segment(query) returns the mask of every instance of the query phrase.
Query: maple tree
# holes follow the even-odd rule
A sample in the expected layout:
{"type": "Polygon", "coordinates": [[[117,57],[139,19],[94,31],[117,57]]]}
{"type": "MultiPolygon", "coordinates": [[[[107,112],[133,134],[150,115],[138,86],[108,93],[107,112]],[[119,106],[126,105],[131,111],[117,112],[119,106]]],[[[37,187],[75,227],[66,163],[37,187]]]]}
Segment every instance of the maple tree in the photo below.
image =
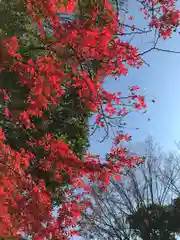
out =
{"type": "MultiPolygon", "coordinates": [[[[18,125],[14,125],[14,121],[8,121],[4,116],[4,111],[1,112],[1,124],[5,132],[8,143],[12,147],[17,150],[25,146],[30,134],[32,138],[38,138],[49,132],[53,133],[57,137],[63,138],[70,145],[72,150],[81,159],[86,150],[88,145],[88,117],[89,113],[85,109],[79,97],[77,97],[76,88],[69,87],[66,91],[66,93],[61,100],[61,104],[60,105],[50,109],[50,111],[46,111],[46,121],[44,121],[40,118],[35,118],[34,121],[36,124],[36,130],[34,131],[21,129],[18,125]]],[[[34,59],[38,55],[45,55],[47,51],[43,46],[40,40],[32,26],[29,26],[29,20],[24,12],[21,11],[18,15],[23,16],[20,21],[14,16],[19,11],[19,7],[14,7],[15,3],[6,1],[1,3],[3,8],[1,17],[8,15],[9,22],[6,25],[2,24],[0,29],[3,29],[3,34],[10,35],[12,34],[12,30],[18,34],[21,33],[19,44],[19,50],[25,59],[34,59]],[[24,40],[23,36],[27,36],[24,40]],[[28,26],[27,29],[23,26],[28,26]],[[14,27],[11,27],[12,23],[14,27]]],[[[13,115],[13,119],[16,120],[17,116],[24,106],[24,102],[22,98],[26,98],[27,90],[18,84],[17,73],[6,71],[1,72],[0,76],[1,80],[1,86],[11,93],[11,101],[8,106],[8,108],[13,115]]],[[[48,187],[54,192],[57,187],[57,182],[50,179],[50,173],[44,173],[34,165],[29,168],[30,173],[40,178],[44,178],[48,187]]],[[[3,50],[6,55],[3,59],[9,59],[9,55],[7,55],[7,51],[3,50]]],[[[57,202],[61,198],[54,193],[54,196],[57,202]]]]}
{"type": "MultiPolygon", "coordinates": [[[[103,84],[106,76],[111,76],[115,77],[127,74],[128,67],[141,67],[143,61],[137,48],[122,40],[121,36],[125,35],[124,29],[119,22],[117,14],[110,1],[106,0],[97,1],[93,0],[86,1],[34,0],[11,2],[21,8],[20,13],[24,14],[27,24],[33,26],[30,32],[26,32],[27,36],[22,36],[26,28],[23,23],[16,33],[14,24],[10,34],[6,25],[2,32],[2,39],[0,53],[1,76],[4,80],[1,84],[1,112],[2,120],[0,132],[1,158],[0,191],[1,211],[0,236],[17,236],[22,233],[29,235],[34,239],[67,239],[76,232],[74,228],[81,213],[90,203],[85,196],[90,190],[87,183],[98,179],[102,188],[109,184],[111,176],[118,177],[120,170],[124,165],[131,166],[140,159],[136,156],[127,156],[126,150],[118,145],[123,140],[130,140],[126,134],[117,132],[111,151],[103,164],[99,156],[86,153],[87,148],[81,149],[75,147],[79,137],[76,131],[74,144],[68,141],[66,134],[71,125],[65,122],[60,130],[57,122],[55,130],[53,124],[42,129],[42,125],[51,115],[55,116],[54,110],[66,107],[67,97],[78,100],[76,110],[79,104],[81,118],[77,125],[86,125],[89,116],[95,116],[94,130],[102,126],[107,134],[114,118],[119,122],[128,112],[124,101],[137,110],[146,108],[144,97],[138,94],[138,86],[131,86],[129,95],[123,99],[120,92],[112,93],[106,91],[103,84]],[[53,216],[52,212],[54,200],[53,191],[47,187],[47,179],[57,183],[57,188],[61,197],[57,217],[53,216]],[[67,12],[75,16],[73,21],[61,23],[59,16],[59,12],[67,12]],[[34,44],[28,45],[32,32],[36,34],[36,40],[34,44]],[[47,34],[46,28],[51,30],[51,34],[47,34]],[[84,190],[80,193],[76,193],[79,188],[84,190]],[[43,54],[38,51],[43,49],[43,54]],[[10,80],[8,85],[6,79],[10,80]]],[[[169,37],[179,24],[179,12],[175,6],[175,1],[161,0],[147,0],[141,2],[143,6],[143,11],[149,22],[149,28],[156,28],[163,39],[169,37]]],[[[75,108],[72,102],[69,109],[75,108]]],[[[19,27],[18,20],[15,25],[19,27]]],[[[77,119],[76,115],[71,119],[77,119]]],[[[82,134],[87,135],[88,131],[82,134]]]]}

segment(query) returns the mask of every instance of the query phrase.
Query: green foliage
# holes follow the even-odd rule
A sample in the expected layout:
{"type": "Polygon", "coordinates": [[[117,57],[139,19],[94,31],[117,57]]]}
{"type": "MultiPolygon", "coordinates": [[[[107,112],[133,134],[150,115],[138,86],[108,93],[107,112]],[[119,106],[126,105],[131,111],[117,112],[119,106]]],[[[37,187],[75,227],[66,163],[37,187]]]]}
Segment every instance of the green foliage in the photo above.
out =
{"type": "Polygon", "coordinates": [[[180,197],[176,198],[173,202],[173,204],[169,206],[170,211],[171,215],[171,221],[169,223],[169,229],[173,232],[180,233],[180,197]]]}
{"type": "Polygon", "coordinates": [[[0,28],[10,36],[15,34],[18,36],[22,34],[27,31],[27,26],[30,25],[30,20],[29,22],[28,16],[26,10],[26,1],[22,0],[17,1],[7,0],[4,0],[0,1],[0,28]]]}
{"type": "Polygon", "coordinates": [[[147,206],[144,206],[138,209],[137,210],[134,214],[130,215],[129,216],[130,227],[133,229],[136,234],[144,240],[148,239],[151,240],[175,240],[175,233],[179,233],[180,224],[180,220],[179,222],[180,216],[180,209],[179,198],[175,200],[173,205],[164,206],[156,204],[151,204],[146,207],[147,206]]]}
{"type": "Polygon", "coordinates": [[[78,157],[82,158],[87,149],[88,145],[88,119],[90,115],[85,107],[85,106],[78,96],[77,91],[77,90],[71,87],[68,88],[70,89],[67,89],[66,93],[61,100],[61,103],[57,109],[53,112],[52,117],[53,117],[52,122],[49,127],[50,131],[51,132],[59,138],[64,138],[65,140],[70,146],[72,150],[78,157]]]}

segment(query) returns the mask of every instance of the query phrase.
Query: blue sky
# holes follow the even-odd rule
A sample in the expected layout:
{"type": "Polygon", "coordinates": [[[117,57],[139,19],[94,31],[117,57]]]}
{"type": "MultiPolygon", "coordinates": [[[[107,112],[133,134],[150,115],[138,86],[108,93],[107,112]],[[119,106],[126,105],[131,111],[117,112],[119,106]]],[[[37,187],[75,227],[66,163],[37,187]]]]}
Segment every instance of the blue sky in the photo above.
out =
{"type": "MultiPolygon", "coordinates": [[[[146,114],[132,113],[126,118],[127,126],[127,130],[133,137],[133,141],[142,141],[148,135],[152,135],[157,142],[165,148],[169,150],[175,147],[175,141],[180,141],[180,107],[179,109],[180,101],[180,78],[179,74],[180,58],[180,54],[176,55],[167,53],[157,52],[154,51],[145,56],[146,59],[151,67],[145,66],[138,70],[136,69],[130,69],[127,77],[123,77],[119,82],[109,79],[106,82],[106,87],[114,91],[118,89],[125,93],[128,85],[140,84],[141,88],[141,93],[146,95],[146,101],[148,108],[146,114]],[[139,128],[139,130],[131,130],[134,128],[139,128]],[[156,103],[151,103],[153,98],[156,103]],[[147,121],[149,117],[151,121],[147,121]]],[[[169,49],[174,49],[179,46],[180,51],[180,36],[173,39],[167,43],[162,43],[162,47],[169,49]]],[[[106,145],[102,149],[96,140],[100,137],[98,135],[91,138],[91,151],[99,152],[99,150],[106,151],[106,145]]],[[[108,142],[104,144],[110,144],[108,142]]]]}
{"type": "MultiPolygon", "coordinates": [[[[141,86],[141,93],[146,95],[146,102],[148,106],[148,111],[144,114],[133,113],[129,115],[126,120],[127,124],[127,132],[133,137],[132,140],[133,143],[144,141],[147,136],[151,135],[155,141],[159,143],[162,148],[167,151],[176,149],[175,142],[180,141],[180,54],[175,54],[153,51],[144,56],[144,58],[150,65],[149,67],[146,65],[138,70],[136,69],[130,69],[128,74],[126,77],[122,77],[119,81],[113,81],[113,79],[107,79],[105,86],[108,90],[115,91],[119,91],[125,94],[129,85],[135,85],[137,84],[141,86]],[[153,98],[156,103],[151,103],[153,98]],[[151,121],[147,121],[149,117],[151,121]],[[135,130],[135,128],[139,128],[139,130],[135,130]]],[[[90,147],[90,151],[98,154],[103,155],[109,150],[111,141],[109,140],[104,142],[103,145],[97,141],[101,135],[97,134],[90,139],[91,146],[90,147]]],[[[161,40],[159,43],[159,47],[165,49],[180,51],[180,34],[175,34],[172,39],[165,41],[161,40]]],[[[129,2],[129,10],[135,18],[135,22],[139,28],[143,28],[145,20],[141,17],[141,13],[139,13],[137,5],[134,0],[131,0],[131,5],[129,2]]],[[[133,42],[133,44],[139,47],[142,51],[150,47],[150,42],[152,39],[152,35],[136,38],[133,42]]],[[[79,237],[75,237],[74,240],[79,240],[79,237]]]]}

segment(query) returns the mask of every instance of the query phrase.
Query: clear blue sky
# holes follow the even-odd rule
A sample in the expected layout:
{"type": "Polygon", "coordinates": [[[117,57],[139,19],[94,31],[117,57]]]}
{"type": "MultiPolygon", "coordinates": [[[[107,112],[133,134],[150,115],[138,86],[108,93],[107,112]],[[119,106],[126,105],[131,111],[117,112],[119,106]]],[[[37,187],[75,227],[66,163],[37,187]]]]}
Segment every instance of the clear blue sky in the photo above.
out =
{"type": "MultiPolygon", "coordinates": [[[[127,131],[133,138],[134,143],[142,141],[149,135],[153,136],[154,140],[162,146],[164,150],[171,150],[175,149],[175,142],[180,141],[180,54],[174,54],[154,51],[148,54],[143,58],[150,64],[150,68],[146,65],[140,69],[130,69],[127,76],[118,81],[113,81],[113,79],[107,79],[105,86],[108,89],[112,91],[119,91],[125,94],[129,85],[135,85],[137,84],[141,86],[141,93],[148,96],[146,98],[147,100],[148,110],[146,114],[142,115],[135,113],[128,115],[127,120],[128,127],[127,131]],[[138,127],[140,130],[131,130],[138,127]],[[150,102],[155,98],[155,103],[150,102]],[[151,120],[147,121],[149,117],[151,120]]],[[[98,154],[103,155],[107,152],[110,147],[110,141],[106,141],[103,145],[97,141],[101,135],[97,134],[90,139],[91,146],[90,151],[98,154]]],[[[180,51],[180,34],[175,34],[172,39],[165,41],[159,41],[159,47],[165,49],[180,51]]],[[[143,28],[144,21],[139,12],[135,0],[131,0],[131,5],[129,2],[129,10],[135,18],[135,22],[137,26],[143,28]]],[[[149,36],[136,38],[133,43],[141,49],[144,50],[150,47],[150,42],[152,39],[152,35],[147,35],[149,36]]],[[[79,237],[75,237],[74,240],[79,240],[79,237]]]]}

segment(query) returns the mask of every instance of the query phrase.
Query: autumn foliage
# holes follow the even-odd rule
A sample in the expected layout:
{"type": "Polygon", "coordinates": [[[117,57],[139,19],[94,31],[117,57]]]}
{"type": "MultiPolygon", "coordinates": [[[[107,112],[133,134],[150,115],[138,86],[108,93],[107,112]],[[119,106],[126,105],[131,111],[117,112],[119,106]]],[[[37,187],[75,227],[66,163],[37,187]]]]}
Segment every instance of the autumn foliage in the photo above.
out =
{"type": "MultiPolygon", "coordinates": [[[[121,40],[125,30],[120,24],[116,13],[109,0],[93,1],[87,1],[86,6],[81,6],[80,1],[71,0],[67,1],[57,0],[27,0],[27,12],[33,24],[37,24],[40,36],[46,50],[48,50],[46,55],[27,59],[21,54],[18,36],[5,37],[1,45],[0,54],[1,72],[7,71],[17,74],[18,83],[26,92],[22,100],[24,104],[21,110],[16,111],[11,108],[11,99],[12,93],[2,88],[0,89],[2,110],[5,118],[5,122],[11,123],[20,130],[36,132],[37,126],[34,119],[38,118],[46,120],[46,112],[54,106],[61,105],[61,100],[67,93],[69,86],[75,89],[87,110],[95,116],[95,126],[105,128],[107,118],[116,117],[121,118],[128,113],[127,109],[121,105],[121,94],[107,92],[104,88],[104,80],[107,75],[115,77],[128,74],[128,67],[140,68],[143,63],[137,48],[121,40]],[[60,23],[58,13],[64,11],[77,14],[75,20],[64,24],[60,23]],[[47,18],[53,31],[51,40],[46,36],[46,32],[43,27],[47,18]],[[95,68],[92,67],[95,62],[95,68]]],[[[107,154],[107,158],[102,164],[101,157],[88,153],[82,159],[78,158],[67,143],[57,138],[50,132],[42,134],[38,139],[29,137],[22,147],[14,148],[8,141],[8,132],[2,127],[0,133],[0,235],[17,237],[22,233],[29,235],[34,239],[68,239],[72,234],[77,233],[74,229],[76,222],[83,211],[87,208],[90,203],[85,196],[90,190],[88,186],[88,181],[98,181],[102,188],[109,184],[110,177],[118,178],[120,170],[123,166],[132,166],[140,160],[137,156],[133,157],[128,156],[125,149],[119,146],[122,140],[129,141],[130,137],[125,133],[118,133],[113,143],[111,152],[107,154]],[[50,178],[60,184],[66,179],[66,184],[62,186],[61,201],[56,218],[52,215],[53,203],[52,192],[47,188],[43,178],[38,178],[28,169],[35,166],[44,173],[51,172],[50,178]],[[75,191],[79,189],[83,191],[75,191]]],[[[170,36],[179,24],[180,13],[175,7],[175,0],[144,0],[142,10],[149,23],[149,28],[156,28],[164,39],[170,36]]],[[[138,94],[139,86],[131,86],[130,94],[127,98],[133,108],[140,110],[146,108],[144,97],[138,94]]]]}

